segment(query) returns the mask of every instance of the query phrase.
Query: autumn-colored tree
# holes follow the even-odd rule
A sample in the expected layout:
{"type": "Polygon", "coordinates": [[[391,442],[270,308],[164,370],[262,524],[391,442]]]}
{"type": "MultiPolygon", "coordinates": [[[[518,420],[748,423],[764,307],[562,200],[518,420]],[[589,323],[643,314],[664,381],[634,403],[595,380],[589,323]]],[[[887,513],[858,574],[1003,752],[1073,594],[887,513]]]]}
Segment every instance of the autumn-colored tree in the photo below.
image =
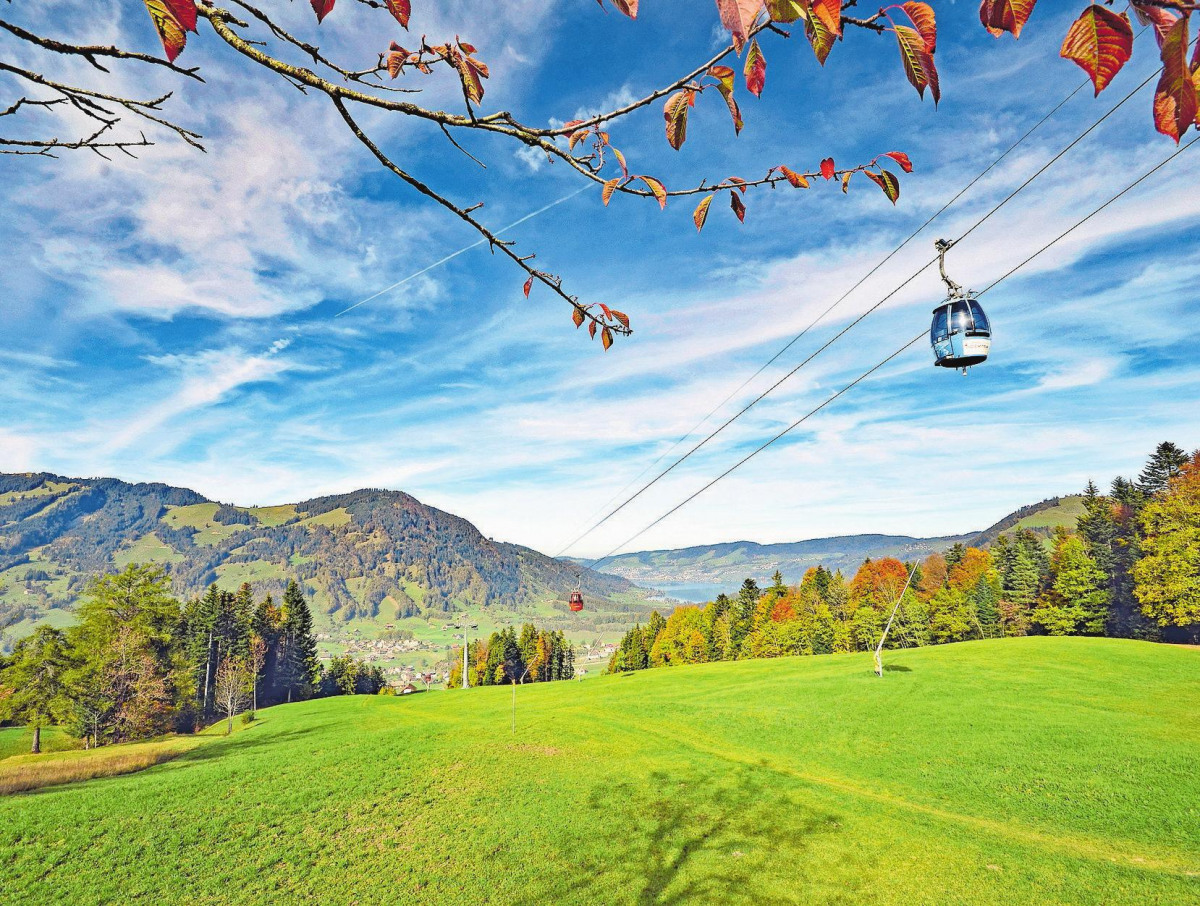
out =
{"type": "Polygon", "coordinates": [[[1143,533],[1141,544],[1142,557],[1131,570],[1135,583],[1134,592],[1145,614],[1162,626],[1195,627],[1200,623],[1200,452],[1196,452],[1178,476],[1170,480],[1166,490],[1158,495],[1142,509],[1139,520],[1143,533]]]}
{"type": "Polygon", "coordinates": [[[890,611],[908,580],[909,571],[901,561],[891,557],[873,561],[869,559],[862,564],[851,581],[849,603],[852,611],[865,606],[881,610],[890,611]]]}
{"type": "MultiPolygon", "coordinates": [[[[75,150],[130,154],[153,143],[144,131],[161,132],[201,149],[202,136],[165,109],[170,97],[125,97],[107,84],[110,66],[157,67],[182,80],[204,81],[199,70],[177,62],[192,34],[243,67],[239,72],[280,78],[312,97],[328,100],[370,157],[387,171],[473,228],[524,272],[526,297],[536,283],[569,304],[573,321],[608,348],[616,336],[631,333],[629,316],[599,303],[584,303],[564,289],[560,278],[534,264],[534,255],[519,253],[475,214],[483,203],[457,203],[412,173],[367,131],[380,117],[407,118],[437,127],[469,167],[480,163],[456,138],[473,132],[509,141],[563,163],[580,179],[593,183],[605,205],[616,195],[634,196],[664,208],[672,197],[699,197],[693,216],[697,229],[703,228],[717,193],[727,194],[732,214],[744,221],[748,191],[785,185],[801,190],[825,181],[846,191],[856,173],[865,175],[895,204],[901,191],[897,171],[910,172],[913,166],[905,153],[892,150],[856,166],[838,167],[831,156],[810,167],[784,161],[753,177],[697,178],[692,185],[670,190],[614,144],[614,132],[629,116],[661,106],[666,142],[678,150],[689,137],[689,113],[708,96],[728,109],[736,133],[743,127],[743,108],[736,96],[739,68],[746,95],[760,96],[767,84],[767,53],[775,39],[799,33],[821,64],[856,31],[891,35],[899,69],[922,97],[940,100],[941,86],[936,62],[939,37],[934,6],[914,0],[855,16],[856,0],[716,0],[716,11],[684,14],[719,18],[730,43],[645,96],[581,120],[543,126],[524,122],[508,110],[484,112],[486,88],[491,75],[484,51],[459,36],[429,39],[399,32],[425,13],[409,0],[359,0],[334,11],[335,0],[310,0],[316,21],[340,30],[369,28],[379,41],[378,54],[367,60],[338,60],[321,48],[315,34],[294,34],[283,27],[271,1],[233,0],[228,9],[208,0],[143,0],[162,41],[165,59],[119,46],[74,44],[40,30],[45,18],[22,24],[0,19],[0,31],[21,50],[0,68],[26,91],[0,114],[15,120],[46,111],[65,113],[79,130],[73,138],[0,136],[0,152],[49,156],[75,150]],[[412,96],[414,81],[451,78],[461,90],[462,111],[450,112],[418,104],[412,96]],[[91,65],[92,79],[78,64],[91,65]]],[[[1198,119],[1197,86],[1200,56],[1188,57],[1190,20],[1197,0],[1133,0],[1131,7],[1141,22],[1154,28],[1163,67],[1152,110],[1157,129],[1177,141],[1198,119]]],[[[1068,31],[1060,52],[1086,70],[1098,95],[1132,56],[1133,32],[1128,14],[1090,3],[1068,31]]],[[[982,0],[979,20],[993,35],[1021,36],[1038,0],[982,0]]],[[[632,19],[638,15],[638,0],[614,0],[613,6],[632,19]]]]}
{"type": "Polygon", "coordinates": [[[934,552],[922,564],[920,580],[915,585],[921,598],[927,602],[946,583],[948,572],[945,558],[939,553],[934,552]]]}

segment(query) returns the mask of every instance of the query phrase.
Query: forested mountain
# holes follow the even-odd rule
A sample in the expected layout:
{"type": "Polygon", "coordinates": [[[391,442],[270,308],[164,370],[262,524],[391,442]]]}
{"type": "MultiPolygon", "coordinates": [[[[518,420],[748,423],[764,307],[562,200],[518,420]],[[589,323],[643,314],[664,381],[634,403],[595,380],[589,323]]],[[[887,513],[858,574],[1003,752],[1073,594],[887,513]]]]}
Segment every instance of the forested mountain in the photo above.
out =
{"type": "Polygon", "coordinates": [[[821,538],[789,543],[765,544],[743,541],[676,549],[638,552],[621,555],[605,563],[604,570],[644,585],[681,583],[714,584],[726,583],[735,588],[746,576],[765,581],[779,570],[788,581],[798,582],[809,568],[822,565],[829,570],[852,574],[864,560],[894,557],[903,560],[921,559],[959,543],[981,545],[992,542],[1003,532],[1027,528],[1048,539],[1057,525],[1072,526],[1082,511],[1081,497],[1075,496],[1051,499],[1021,508],[982,532],[931,538],[873,534],[821,538]]]}
{"type": "MultiPolygon", "coordinates": [[[[279,506],[248,508],[212,502],[194,491],[157,484],[132,484],[113,479],[68,478],[46,473],[0,474],[0,628],[73,605],[91,577],[134,562],[155,562],[167,570],[177,595],[198,596],[214,581],[228,587],[251,581],[259,593],[281,595],[288,579],[300,581],[319,618],[336,625],[359,618],[402,618],[423,613],[447,613],[466,607],[513,609],[535,602],[565,601],[576,582],[577,565],[555,560],[527,548],[486,539],[471,523],[396,491],[364,490],[279,506]]],[[[586,595],[603,600],[634,589],[625,579],[582,570],[582,587],[586,595]]]]}

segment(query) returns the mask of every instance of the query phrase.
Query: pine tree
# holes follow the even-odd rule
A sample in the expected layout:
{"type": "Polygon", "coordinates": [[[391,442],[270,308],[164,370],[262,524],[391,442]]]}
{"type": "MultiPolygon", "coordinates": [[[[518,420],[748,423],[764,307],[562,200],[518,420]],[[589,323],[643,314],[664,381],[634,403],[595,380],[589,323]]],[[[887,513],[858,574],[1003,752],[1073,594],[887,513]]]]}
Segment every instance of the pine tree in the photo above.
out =
{"type": "Polygon", "coordinates": [[[304,698],[310,695],[319,676],[319,668],[315,639],[312,632],[312,619],[311,612],[298,584],[292,579],[286,588],[283,600],[282,624],[280,628],[281,650],[279,670],[281,689],[290,703],[295,698],[304,698]]]}
{"type": "Polygon", "coordinates": [[[1162,492],[1167,488],[1169,480],[1177,475],[1188,460],[1188,455],[1174,443],[1164,441],[1156,448],[1139,477],[1139,489],[1148,496],[1162,492]]]}
{"type": "Polygon", "coordinates": [[[14,649],[10,664],[0,675],[0,716],[21,722],[33,729],[31,754],[40,754],[41,727],[53,722],[67,712],[69,705],[64,688],[64,674],[68,665],[68,655],[65,638],[61,630],[48,626],[40,626],[28,637],[18,642],[14,649]]]}

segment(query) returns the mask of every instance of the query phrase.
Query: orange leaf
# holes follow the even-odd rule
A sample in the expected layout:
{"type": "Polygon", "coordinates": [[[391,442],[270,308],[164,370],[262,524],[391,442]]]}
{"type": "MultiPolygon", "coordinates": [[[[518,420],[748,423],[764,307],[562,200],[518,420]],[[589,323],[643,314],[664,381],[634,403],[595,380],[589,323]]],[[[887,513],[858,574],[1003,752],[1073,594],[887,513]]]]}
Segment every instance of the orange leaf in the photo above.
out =
{"type": "Polygon", "coordinates": [[[613,342],[613,335],[611,329],[607,326],[603,328],[601,333],[602,343],[604,350],[607,351],[611,346],[613,342]]]}
{"type": "Polygon", "coordinates": [[[829,158],[823,159],[820,165],[821,175],[827,180],[832,179],[835,174],[835,166],[833,158],[829,158]]]}
{"type": "Polygon", "coordinates": [[[844,172],[841,182],[841,187],[844,194],[848,194],[848,184],[854,171],[852,170],[848,170],[844,172]]]}
{"type": "Polygon", "coordinates": [[[581,130],[577,130],[570,135],[568,141],[569,149],[574,150],[575,146],[586,138],[590,134],[588,129],[581,130]]]}
{"type": "Polygon", "coordinates": [[[534,277],[531,275],[527,280],[524,285],[524,295],[528,300],[533,285],[534,277]]]}
{"type": "Polygon", "coordinates": [[[1021,32],[1031,15],[1038,0],[982,0],[980,11],[980,22],[996,37],[1005,32],[1011,33],[1015,38],[1019,38],[1021,32]]]}
{"type": "Polygon", "coordinates": [[[594,339],[596,333],[597,327],[597,321],[593,320],[589,322],[589,334],[592,339],[594,339]]]}
{"type": "Polygon", "coordinates": [[[792,170],[785,166],[779,166],[779,171],[788,181],[793,188],[809,188],[809,182],[805,176],[792,170]]]}
{"type": "Polygon", "coordinates": [[[756,39],[751,42],[746,58],[744,69],[744,74],[748,91],[757,97],[760,96],[765,84],[766,66],[765,58],[756,39]]]}
{"type": "Polygon", "coordinates": [[[1092,79],[1097,97],[1132,55],[1133,33],[1128,17],[1123,12],[1119,15],[1100,5],[1094,4],[1087,8],[1071,26],[1062,44],[1060,55],[1077,63],[1092,79]]]}
{"type": "Polygon", "coordinates": [[[738,218],[740,222],[744,223],[745,215],[745,206],[737,193],[731,190],[730,192],[731,202],[731,207],[738,218]]]}
{"type": "Polygon", "coordinates": [[[696,208],[693,215],[693,220],[699,233],[702,229],[706,222],[710,206],[715,195],[710,194],[703,199],[696,208]]]}
{"type": "Polygon", "coordinates": [[[1181,137],[1196,120],[1198,115],[1197,88],[1188,64],[1187,53],[1189,45],[1187,17],[1180,17],[1172,27],[1164,40],[1162,51],[1163,70],[1158,84],[1154,101],[1154,112],[1155,124],[1158,131],[1173,138],[1178,143],[1181,137]]]}
{"type": "Polygon", "coordinates": [[[602,192],[602,198],[604,206],[608,205],[615,190],[623,177],[616,177],[605,181],[602,192]]]}
{"type": "Polygon", "coordinates": [[[661,209],[665,209],[667,201],[667,191],[661,182],[653,177],[645,176],[638,176],[648,187],[654,196],[658,200],[661,209]]]}
{"type": "Polygon", "coordinates": [[[903,152],[893,151],[891,152],[886,152],[884,156],[888,157],[897,162],[905,173],[913,173],[913,165],[908,155],[903,152]]]}
{"type": "Polygon", "coordinates": [[[691,91],[679,91],[672,95],[667,101],[664,107],[664,118],[666,122],[666,134],[668,142],[673,149],[678,150],[686,139],[687,123],[691,91]]]}
{"type": "Polygon", "coordinates": [[[621,12],[632,19],[636,19],[638,11],[638,6],[639,0],[612,0],[613,4],[621,12]]]}
{"type": "Polygon", "coordinates": [[[926,48],[931,55],[936,51],[937,32],[936,21],[934,10],[927,3],[910,1],[902,4],[902,8],[912,21],[916,29],[925,41],[926,48]]]}
{"type": "Polygon", "coordinates": [[[841,21],[841,14],[842,0],[810,0],[810,7],[813,15],[835,36],[841,36],[842,32],[841,21]]]}
{"type": "Polygon", "coordinates": [[[628,329],[630,325],[629,317],[623,312],[616,310],[610,310],[609,315],[623,325],[622,326],[628,329]]]}
{"type": "Polygon", "coordinates": [[[615,147],[610,146],[612,151],[618,162],[622,170],[624,175],[628,176],[628,170],[625,157],[621,151],[615,147]]]}
{"type": "Polygon", "coordinates": [[[577,306],[573,308],[572,320],[577,328],[583,324],[585,317],[582,309],[577,306]]]}

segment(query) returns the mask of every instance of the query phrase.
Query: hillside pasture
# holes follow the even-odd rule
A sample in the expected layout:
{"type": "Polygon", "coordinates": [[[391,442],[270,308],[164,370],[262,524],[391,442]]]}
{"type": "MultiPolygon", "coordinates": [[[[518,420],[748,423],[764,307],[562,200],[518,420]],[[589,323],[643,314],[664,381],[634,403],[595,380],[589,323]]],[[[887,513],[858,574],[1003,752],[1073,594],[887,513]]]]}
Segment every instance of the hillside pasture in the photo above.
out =
{"type": "Polygon", "coordinates": [[[705,665],[519,689],[516,733],[512,732],[512,690],[491,688],[410,696],[337,698],[270,709],[247,732],[219,738],[137,774],[0,799],[0,841],[8,903],[45,903],[46,890],[74,904],[120,901],[232,903],[275,901],[468,903],[1143,904],[1195,904],[1200,890],[1200,652],[1126,640],[1027,638],[889,652],[885,677],[876,679],[864,654],[705,665]]]}

